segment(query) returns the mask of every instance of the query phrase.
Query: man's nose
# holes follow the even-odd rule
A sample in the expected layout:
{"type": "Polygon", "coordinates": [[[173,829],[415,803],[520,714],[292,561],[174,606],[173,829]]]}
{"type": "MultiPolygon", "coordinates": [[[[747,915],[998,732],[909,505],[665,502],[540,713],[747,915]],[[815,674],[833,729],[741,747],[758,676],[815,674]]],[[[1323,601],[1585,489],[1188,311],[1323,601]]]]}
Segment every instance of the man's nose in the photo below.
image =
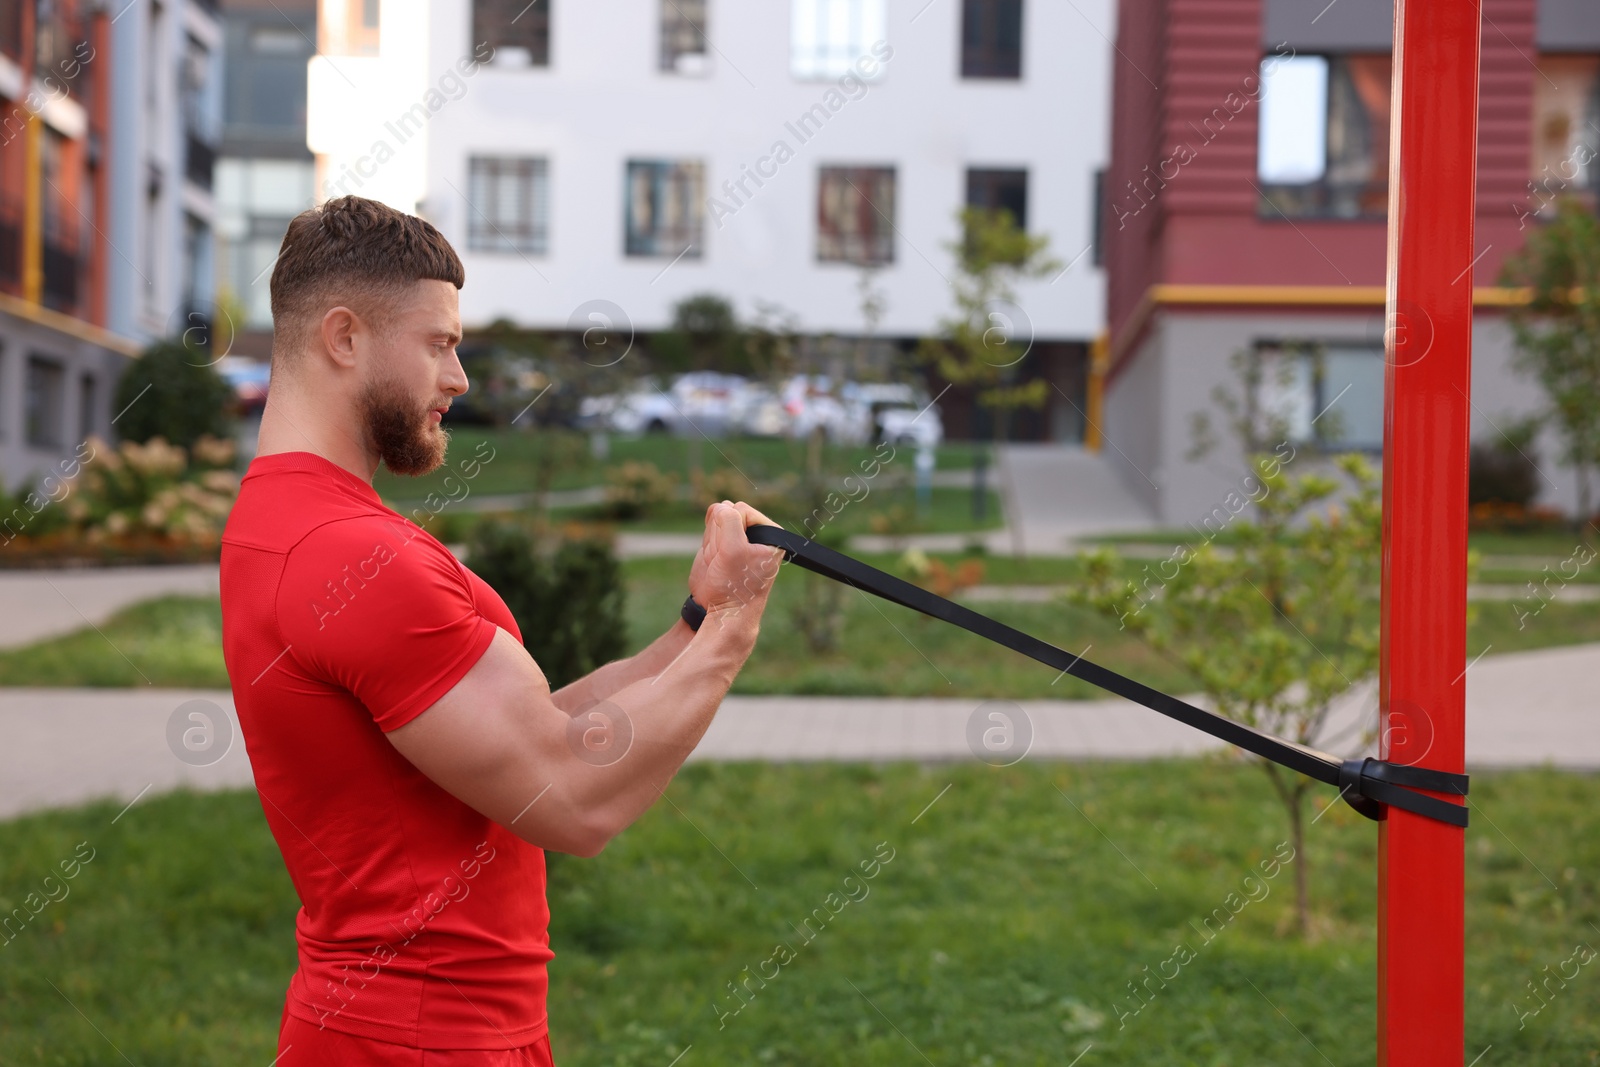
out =
{"type": "Polygon", "coordinates": [[[452,351],[450,359],[443,369],[443,373],[439,384],[442,391],[452,396],[460,396],[469,390],[469,380],[457,355],[452,351]]]}

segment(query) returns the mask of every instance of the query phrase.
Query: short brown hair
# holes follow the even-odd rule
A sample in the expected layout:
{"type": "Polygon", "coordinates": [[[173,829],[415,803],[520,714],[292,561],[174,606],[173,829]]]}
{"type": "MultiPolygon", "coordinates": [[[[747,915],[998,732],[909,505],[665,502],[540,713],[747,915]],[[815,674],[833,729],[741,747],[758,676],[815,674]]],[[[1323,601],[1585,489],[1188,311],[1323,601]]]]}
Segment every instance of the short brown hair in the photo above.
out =
{"type": "Polygon", "coordinates": [[[296,215],[288,227],[270,282],[275,360],[280,351],[290,354],[306,346],[322,316],[331,306],[347,306],[375,325],[382,325],[384,305],[418,280],[442,280],[460,289],[464,284],[464,267],[451,245],[431,223],[373,200],[347,194],[296,215]]]}

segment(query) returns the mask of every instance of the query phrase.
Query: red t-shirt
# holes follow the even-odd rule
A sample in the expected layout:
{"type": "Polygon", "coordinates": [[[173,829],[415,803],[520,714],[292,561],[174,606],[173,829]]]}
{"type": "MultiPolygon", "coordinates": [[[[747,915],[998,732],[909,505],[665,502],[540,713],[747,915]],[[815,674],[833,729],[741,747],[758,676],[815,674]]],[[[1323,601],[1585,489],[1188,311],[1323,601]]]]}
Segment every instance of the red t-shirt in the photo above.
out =
{"type": "Polygon", "coordinates": [[[530,1044],[546,1032],[547,901],[543,852],[451,796],[404,759],[383,735],[425,711],[457,683],[486,650],[498,626],[520,639],[519,629],[501,598],[430,535],[383,504],[370,484],[318,455],[288,451],[252,461],[222,538],[221,583],[224,652],[239,719],[265,815],[302,904],[296,923],[299,965],[288,992],[288,1013],[317,1025],[412,1047],[504,1049],[530,1044]]]}

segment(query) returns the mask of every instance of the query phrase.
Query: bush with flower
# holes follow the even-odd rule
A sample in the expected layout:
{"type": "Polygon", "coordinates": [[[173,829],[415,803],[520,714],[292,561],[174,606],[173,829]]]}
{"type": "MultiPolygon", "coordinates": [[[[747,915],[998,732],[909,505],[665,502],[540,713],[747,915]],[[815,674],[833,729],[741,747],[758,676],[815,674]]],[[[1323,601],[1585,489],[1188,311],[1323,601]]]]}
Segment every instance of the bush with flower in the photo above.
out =
{"type": "Polygon", "coordinates": [[[91,437],[94,459],[85,465],[62,504],[72,531],[85,543],[96,544],[118,539],[186,546],[210,546],[218,543],[227,517],[239,492],[239,475],[234,471],[235,447],[232,442],[203,434],[188,451],[157,436],[142,444],[129,441],[114,448],[91,437]]]}

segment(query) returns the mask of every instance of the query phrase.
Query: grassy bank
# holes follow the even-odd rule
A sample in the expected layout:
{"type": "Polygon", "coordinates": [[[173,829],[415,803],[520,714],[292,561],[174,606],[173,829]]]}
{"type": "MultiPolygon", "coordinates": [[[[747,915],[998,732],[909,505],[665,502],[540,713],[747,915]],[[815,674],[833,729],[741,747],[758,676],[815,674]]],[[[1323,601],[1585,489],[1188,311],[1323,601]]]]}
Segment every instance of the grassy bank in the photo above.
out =
{"type": "MultiPolygon", "coordinates": [[[[1374,1026],[1375,826],[1337,804],[1313,827],[1308,846],[1207,942],[1197,928],[1285,838],[1281,815],[1256,769],[1207,761],[1118,765],[1025,764],[1000,771],[980,766],[697,766],[683,773],[662,803],[594,860],[551,857],[553,1048],[563,1067],[664,1066],[691,1044],[685,1064],[1066,1064],[1092,1043],[1084,1064],[1167,1065],[1277,1063],[1371,1064],[1374,1026]],[[864,860],[893,853],[846,906],[807,942],[795,931],[864,860]],[[1310,865],[1316,933],[1306,942],[1288,934],[1293,863],[1310,865]],[[1184,943],[1195,956],[1133,1015],[1128,984],[1155,972],[1184,943]],[[794,955],[765,985],[746,979],[782,942],[794,955]],[[739,981],[753,991],[735,1002],[726,983],[739,981]]],[[[0,945],[0,1063],[81,1067],[125,1062],[171,1066],[269,1064],[293,952],[295,898],[253,793],[147,798],[112,825],[118,803],[0,823],[0,895],[11,908],[82,841],[94,850],[65,897],[0,945]]],[[[1600,868],[1600,779],[1548,771],[1473,776],[1474,825],[1467,838],[1467,1058],[1495,1046],[1485,1063],[1588,1064],[1600,1045],[1600,980],[1586,967],[1519,1028],[1534,982],[1584,944],[1600,944],[1594,871],[1600,868]]]]}
{"type": "MultiPolygon", "coordinates": [[[[748,694],[935,696],[1029,699],[1081,699],[1104,695],[1076,678],[1065,678],[966,633],[843,587],[837,588],[843,619],[834,649],[814,652],[802,640],[794,615],[807,584],[825,587],[826,580],[790,567],[782,574],[764,622],[760,644],[736,683],[734,692],[748,694]]],[[[172,596],[132,606],[100,626],[0,653],[0,685],[47,685],[228,687],[220,646],[220,609],[216,599],[172,596]]],[[[1192,683],[1185,670],[1120,631],[1116,622],[1066,603],[984,603],[975,605],[986,614],[1160,688],[1181,691],[1192,683]]],[[[1552,603],[1533,613],[1539,602],[1482,601],[1474,603],[1467,644],[1470,657],[1600,640],[1600,603],[1552,603]]],[[[683,599],[688,559],[661,558],[626,561],[628,642],[631,651],[643,646],[672,622],[683,599]]],[[[1081,574],[1075,560],[986,558],[984,580],[987,584],[1068,585],[1081,574]]],[[[895,571],[896,556],[864,555],[869,563],[895,571]]]]}
{"type": "MultiPolygon", "coordinates": [[[[659,435],[632,437],[611,434],[604,459],[593,456],[584,437],[551,438],[542,434],[477,427],[453,427],[448,465],[422,478],[396,476],[385,468],[378,471],[373,484],[385,499],[420,501],[431,492],[445,492],[444,481],[455,470],[457,461],[492,455],[470,484],[474,494],[528,493],[540,484],[543,467],[552,467],[550,489],[563,490],[602,484],[605,468],[629,461],[649,462],[687,482],[691,471],[736,467],[756,482],[802,471],[807,460],[806,443],[772,438],[699,438],[659,435]]],[[[841,477],[858,472],[862,463],[874,456],[874,446],[826,445],[823,452],[823,470],[841,477]]],[[[957,442],[941,446],[936,453],[936,470],[967,470],[987,445],[957,442]]],[[[895,466],[903,463],[909,477],[913,448],[898,448],[895,466]]]]}

